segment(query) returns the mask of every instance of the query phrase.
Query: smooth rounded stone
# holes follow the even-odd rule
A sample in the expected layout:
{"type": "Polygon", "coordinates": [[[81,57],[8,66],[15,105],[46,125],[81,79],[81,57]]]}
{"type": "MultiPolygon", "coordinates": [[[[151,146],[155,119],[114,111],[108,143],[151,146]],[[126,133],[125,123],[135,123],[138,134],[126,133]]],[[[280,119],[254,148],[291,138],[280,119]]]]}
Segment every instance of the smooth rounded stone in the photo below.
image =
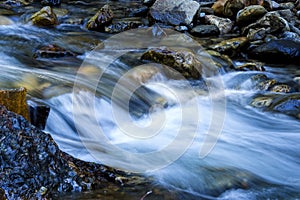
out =
{"type": "Polygon", "coordinates": [[[198,10],[200,6],[201,5],[197,2],[192,0],[156,0],[154,4],[151,7],[149,13],[150,17],[155,21],[160,22],[171,25],[185,25],[189,26],[192,22],[194,17],[198,10]]]}
{"type": "Polygon", "coordinates": [[[212,15],[207,15],[206,14],[205,19],[209,24],[217,26],[220,32],[220,34],[225,34],[229,33],[232,29],[234,24],[234,22],[227,18],[223,18],[212,15]]]}
{"type": "Polygon", "coordinates": [[[300,42],[294,40],[288,39],[280,39],[276,40],[272,40],[255,48],[250,52],[249,52],[251,56],[252,56],[259,59],[264,60],[271,63],[282,63],[299,62],[300,60],[300,42]]]}
{"type": "Polygon", "coordinates": [[[251,24],[244,28],[243,29],[243,35],[247,35],[248,34],[250,29],[255,30],[259,29],[264,28],[266,29],[266,33],[270,34],[275,33],[281,33],[285,31],[289,31],[290,30],[289,27],[288,22],[283,18],[276,12],[269,12],[266,14],[256,22],[251,24]]]}
{"type": "Polygon", "coordinates": [[[189,32],[193,35],[198,37],[211,36],[216,36],[220,34],[220,32],[217,26],[213,25],[199,25],[195,27],[189,32]]]}
{"type": "Polygon", "coordinates": [[[256,62],[254,63],[245,63],[241,65],[235,67],[236,70],[241,71],[265,71],[265,68],[263,67],[263,63],[256,62]]]}
{"type": "Polygon", "coordinates": [[[112,10],[111,10],[109,5],[105,5],[91,18],[90,18],[86,25],[87,29],[92,30],[103,31],[105,26],[110,25],[112,22],[114,16],[112,10]]]}
{"type": "Polygon", "coordinates": [[[56,58],[68,56],[75,56],[76,54],[54,44],[49,44],[51,45],[41,47],[40,49],[36,50],[36,51],[33,56],[35,58],[56,58]]]}
{"type": "Polygon", "coordinates": [[[61,4],[61,0],[42,0],[41,3],[43,6],[59,6],[61,4]]]}
{"type": "Polygon", "coordinates": [[[145,60],[154,61],[154,62],[166,65],[171,68],[172,68],[180,74],[186,78],[197,79],[201,78],[202,67],[203,67],[201,62],[197,59],[195,55],[191,50],[182,48],[178,49],[174,49],[163,47],[161,48],[157,48],[151,49],[147,51],[142,55],[141,59],[145,60]]]}
{"type": "Polygon", "coordinates": [[[251,102],[250,101],[250,105],[254,107],[263,109],[265,111],[277,112],[292,116],[297,118],[300,119],[300,95],[298,94],[291,93],[289,94],[279,94],[259,95],[255,96],[251,102]]]}
{"type": "Polygon", "coordinates": [[[248,6],[238,12],[237,15],[236,19],[237,23],[245,25],[248,24],[252,23],[259,19],[264,15],[268,12],[267,11],[263,6],[257,5],[251,5],[253,6],[248,6]]]}
{"type": "Polygon", "coordinates": [[[214,50],[222,54],[225,54],[231,57],[237,55],[242,49],[248,45],[248,41],[247,37],[240,37],[236,38],[233,38],[225,40],[217,44],[213,45],[212,44],[209,48],[214,50]]]}
{"type": "Polygon", "coordinates": [[[27,92],[26,88],[20,87],[22,88],[16,89],[0,89],[0,104],[4,106],[9,110],[18,114],[22,115],[25,119],[29,120],[29,113],[27,104],[26,100],[26,96],[27,92]]]}
{"type": "Polygon", "coordinates": [[[124,18],[124,19],[116,21],[115,21],[111,24],[107,26],[105,26],[104,31],[104,32],[109,33],[118,33],[135,28],[137,28],[143,25],[143,22],[139,19],[141,18],[124,18]]]}
{"type": "Polygon", "coordinates": [[[230,17],[236,17],[236,14],[242,9],[246,6],[246,2],[243,0],[227,0],[225,4],[224,5],[223,12],[224,16],[232,18],[230,17]]]}
{"type": "Polygon", "coordinates": [[[3,25],[11,25],[15,23],[12,21],[12,20],[5,16],[0,15],[0,26],[3,25]]]}
{"type": "Polygon", "coordinates": [[[57,17],[53,10],[50,6],[45,6],[47,7],[44,7],[39,11],[32,15],[30,19],[34,25],[41,26],[50,26],[57,25],[58,23],[57,17]]]}

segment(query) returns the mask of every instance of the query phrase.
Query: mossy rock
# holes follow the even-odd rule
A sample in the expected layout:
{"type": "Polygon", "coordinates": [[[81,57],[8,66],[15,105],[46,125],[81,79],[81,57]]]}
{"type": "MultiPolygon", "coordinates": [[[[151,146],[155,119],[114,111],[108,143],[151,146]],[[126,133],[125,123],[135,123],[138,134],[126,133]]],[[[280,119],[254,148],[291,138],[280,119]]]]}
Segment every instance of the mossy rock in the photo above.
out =
{"type": "Polygon", "coordinates": [[[18,114],[22,115],[25,119],[29,120],[29,113],[27,104],[26,100],[26,96],[27,90],[24,88],[20,88],[18,89],[0,89],[0,104],[3,105],[9,110],[18,114]]]}

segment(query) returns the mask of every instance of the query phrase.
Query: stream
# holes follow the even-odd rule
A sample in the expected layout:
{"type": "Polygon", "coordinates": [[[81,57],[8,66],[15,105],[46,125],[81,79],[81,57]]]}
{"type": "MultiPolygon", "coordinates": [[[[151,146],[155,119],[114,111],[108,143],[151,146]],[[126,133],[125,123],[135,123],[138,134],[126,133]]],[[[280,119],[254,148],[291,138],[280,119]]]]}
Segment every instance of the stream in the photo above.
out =
{"type": "MultiPolygon", "coordinates": [[[[13,24],[0,26],[0,67],[2,72],[0,76],[0,87],[7,88],[23,86],[28,89],[28,99],[48,105],[51,109],[45,130],[52,136],[62,150],[82,160],[97,162],[128,171],[139,172],[154,179],[154,184],[164,188],[169,192],[171,199],[300,199],[300,133],[300,120],[282,114],[267,112],[249,106],[252,97],[259,92],[243,83],[243,77],[253,74],[266,73],[270,76],[283,79],[289,79],[291,74],[300,75],[297,66],[286,68],[279,66],[265,66],[267,72],[241,72],[219,73],[213,76],[205,76],[200,80],[170,79],[162,73],[157,73],[142,84],[135,84],[135,73],[129,72],[135,67],[147,64],[139,59],[142,53],[149,47],[162,46],[178,46],[183,45],[201,52],[201,46],[188,36],[170,31],[161,43],[161,37],[154,37],[153,33],[158,30],[143,28],[115,36],[86,30],[82,25],[62,23],[55,28],[42,28],[22,23],[34,11],[29,9],[19,11],[19,16],[12,16],[13,24]],[[77,54],[76,55],[56,58],[33,57],[36,50],[49,44],[56,44],[77,54]],[[238,89],[231,85],[241,85],[238,89]]],[[[76,13],[80,17],[86,13],[78,11],[92,7],[99,7],[106,2],[82,4],[78,0],[65,5],[71,14],[76,13]]],[[[62,199],[96,199],[103,198],[102,190],[63,195],[62,199]]],[[[131,191],[126,194],[109,193],[105,195],[110,199],[140,199],[145,194],[141,191],[131,191]]],[[[118,15],[123,16],[124,7],[135,6],[139,1],[129,3],[121,1],[118,15]]],[[[145,199],[161,199],[165,197],[150,193],[145,199]]]]}

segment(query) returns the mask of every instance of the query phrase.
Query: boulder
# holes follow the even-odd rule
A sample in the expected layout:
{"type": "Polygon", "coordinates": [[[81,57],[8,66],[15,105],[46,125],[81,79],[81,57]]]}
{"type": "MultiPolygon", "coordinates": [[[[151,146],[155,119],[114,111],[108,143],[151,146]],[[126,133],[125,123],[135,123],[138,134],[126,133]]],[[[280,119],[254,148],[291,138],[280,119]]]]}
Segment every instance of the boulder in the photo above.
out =
{"type": "Polygon", "coordinates": [[[180,49],[174,49],[162,47],[163,48],[154,48],[147,51],[142,55],[141,59],[146,60],[154,61],[154,62],[166,65],[171,68],[172,68],[186,78],[193,79],[198,79],[201,77],[202,67],[202,63],[198,60],[196,56],[191,50],[182,48],[180,49]]]}
{"type": "Polygon", "coordinates": [[[211,36],[216,36],[220,34],[220,32],[217,26],[213,25],[199,25],[195,27],[189,32],[193,35],[198,37],[211,36]]]}
{"type": "Polygon", "coordinates": [[[9,110],[16,113],[21,115],[28,120],[30,119],[29,116],[28,108],[26,100],[26,94],[27,90],[24,88],[21,88],[17,89],[1,89],[0,92],[0,104],[4,106],[9,110]]]}
{"type": "Polygon", "coordinates": [[[156,0],[154,4],[151,6],[149,14],[152,19],[157,22],[162,22],[166,24],[177,26],[178,25],[185,25],[189,26],[192,22],[194,17],[198,10],[200,6],[201,5],[197,2],[193,0],[175,0],[177,1],[171,0],[156,0]]]}
{"type": "Polygon", "coordinates": [[[105,5],[90,19],[89,20],[86,25],[87,29],[92,30],[103,31],[105,27],[106,26],[111,24],[113,19],[113,13],[109,6],[110,5],[105,5]]]}
{"type": "Polygon", "coordinates": [[[50,26],[57,25],[58,23],[57,17],[53,10],[50,6],[45,6],[47,7],[44,7],[39,11],[32,15],[30,19],[34,25],[41,26],[50,26]]]}
{"type": "Polygon", "coordinates": [[[250,31],[250,30],[255,31],[259,29],[264,29],[266,33],[266,34],[281,33],[285,31],[289,31],[289,26],[286,20],[281,17],[280,16],[277,12],[269,12],[266,14],[260,19],[256,22],[251,24],[244,28],[243,29],[243,33],[244,35],[251,34],[250,31]]]}
{"type": "Polygon", "coordinates": [[[272,63],[280,63],[299,62],[300,60],[300,42],[295,40],[287,39],[280,39],[276,40],[272,40],[253,49],[250,53],[253,57],[272,63]]]}
{"type": "Polygon", "coordinates": [[[256,21],[266,14],[267,12],[267,11],[263,6],[257,5],[251,5],[253,6],[248,6],[238,12],[237,15],[236,20],[238,24],[241,24],[246,25],[252,23],[256,21]]]}
{"type": "Polygon", "coordinates": [[[217,26],[220,32],[220,34],[225,34],[229,33],[232,29],[234,24],[234,22],[227,18],[218,17],[213,15],[207,15],[206,14],[205,19],[209,24],[217,26]]]}
{"type": "Polygon", "coordinates": [[[225,40],[217,44],[213,45],[210,46],[210,49],[212,49],[222,54],[225,54],[231,57],[234,56],[236,56],[242,49],[248,45],[248,39],[245,37],[236,37],[238,38],[233,38],[225,40]]]}

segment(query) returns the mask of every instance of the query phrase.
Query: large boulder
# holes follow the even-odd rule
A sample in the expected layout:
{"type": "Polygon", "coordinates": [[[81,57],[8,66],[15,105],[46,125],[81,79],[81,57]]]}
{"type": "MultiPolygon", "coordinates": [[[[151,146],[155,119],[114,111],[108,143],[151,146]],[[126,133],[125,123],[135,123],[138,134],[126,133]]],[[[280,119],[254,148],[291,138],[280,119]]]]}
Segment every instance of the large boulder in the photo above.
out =
{"type": "Polygon", "coordinates": [[[200,6],[201,5],[197,2],[192,0],[156,0],[156,1],[152,6],[149,13],[151,17],[155,21],[162,22],[168,24],[177,26],[178,25],[190,25],[192,22],[194,17],[198,10],[200,6]]]}
{"type": "Polygon", "coordinates": [[[112,11],[109,6],[110,5],[104,5],[87,23],[86,27],[91,30],[103,31],[105,27],[106,26],[112,23],[113,17],[114,16],[112,11]]]}
{"type": "Polygon", "coordinates": [[[198,60],[196,56],[191,50],[185,49],[174,49],[162,47],[163,48],[154,48],[147,51],[143,54],[141,58],[145,60],[149,60],[158,63],[166,65],[175,70],[179,73],[186,78],[199,79],[201,76],[202,67],[202,63],[198,60]]]}
{"type": "Polygon", "coordinates": [[[57,25],[58,23],[57,17],[53,10],[50,6],[45,6],[47,7],[44,7],[39,11],[32,15],[30,19],[34,25],[41,26],[50,26],[57,25]]]}
{"type": "Polygon", "coordinates": [[[279,63],[299,62],[300,60],[300,42],[295,40],[287,39],[281,39],[277,40],[272,40],[259,46],[255,48],[251,51],[251,55],[256,58],[272,63],[276,63],[281,62],[279,63]]]}

